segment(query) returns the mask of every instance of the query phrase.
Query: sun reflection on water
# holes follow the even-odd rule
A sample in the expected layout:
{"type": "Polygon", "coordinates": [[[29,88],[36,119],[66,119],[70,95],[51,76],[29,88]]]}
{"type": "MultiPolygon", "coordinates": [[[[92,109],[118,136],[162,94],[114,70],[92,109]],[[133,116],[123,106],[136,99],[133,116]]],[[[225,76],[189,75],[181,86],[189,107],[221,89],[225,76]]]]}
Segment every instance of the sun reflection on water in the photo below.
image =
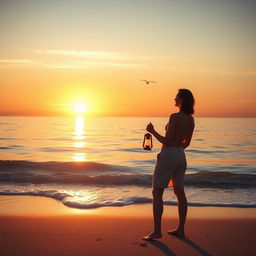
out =
{"type": "Polygon", "coordinates": [[[76,162],[81,162],[86,161],[86,153],[81,153],[77,152],[79,153],[74,153],[72,157],[72,159],[76,162]]]}
{"type": "Polygon", "coordinates": [[[67,199],[70,203],[71,202],[77,203],[82,205],[84,204],[87,204],[94,203],[97,198],[97,193],[91,192],[93,191],[83,190],[76,191],[72,190],[63,190],[62,192],[70,195],[72,197],[67,197],[66,201],[67,199]]]}
{"type": "Polygon", "coordinates": [[[84,133],[84,117],[82,116],[77,116],[75,120],[75,139],[77,140],[81,140],[85,138],[84,133]]]}
{"type": "Polygon", "coordinates": [[[74,142],[74,146],[77,148],[83,148],[84,147],[86,143],[83,141],[77,141],[79,142],[74,142]]]}
{"type": "MultiPolygon", "coordinates": [[[[84,140],[86,137],[84,134],[84,117],[82,116],[77,116],[75,119],[75,133],[74,140],[75,140],[73,144],[75,148],[81,150],[85,147],[86,143],[84,140]]],[[[87,153],[79,151],[81,152],[75,152],[72,157],[73,161],[80,162],[86,161],[86,154],[87,153]]]]}

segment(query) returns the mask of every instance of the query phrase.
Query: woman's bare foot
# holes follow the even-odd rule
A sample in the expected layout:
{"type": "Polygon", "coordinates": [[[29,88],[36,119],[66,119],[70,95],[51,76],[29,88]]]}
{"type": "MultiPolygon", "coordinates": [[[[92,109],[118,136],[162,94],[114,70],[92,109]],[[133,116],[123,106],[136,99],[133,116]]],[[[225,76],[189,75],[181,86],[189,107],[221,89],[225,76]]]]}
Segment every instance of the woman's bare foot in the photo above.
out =
{"type": "Polygon", "coordinates": [[[162,238],[162,234],[160,233],[153,232],[148,235],[142,237],[143,240],[148,241],[156,239],[158,239],[162,238]]]}
{"type": "Polygon", "coordinates": [[[177,229],[174,230],[166,232],[168,233],[168,234],[176,236],[181,238],[185,238],[185,234],[184,231],[177,229]]]}

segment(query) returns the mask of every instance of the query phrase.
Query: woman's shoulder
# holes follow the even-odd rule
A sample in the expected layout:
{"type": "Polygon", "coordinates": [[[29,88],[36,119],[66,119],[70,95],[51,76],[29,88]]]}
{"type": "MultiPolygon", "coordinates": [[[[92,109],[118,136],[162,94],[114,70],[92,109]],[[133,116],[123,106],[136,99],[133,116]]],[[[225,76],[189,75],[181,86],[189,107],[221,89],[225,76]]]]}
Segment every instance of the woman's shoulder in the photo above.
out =
{"type": "Polygon", "coordinates": [[[184,118],[185,116],[188,117],[189,116],[193,118],[191,115],[183,113],[184,112],[177,112],[173,113],[169,116],[172,118],[184,118]]]}
{"type": "Polygon", "coordinates": [[[172,113],[170,116],[170,119],[175,120],[183,120],[185,117],[185,119],[189,119],[190,121],[190,122],[194,123],[194,117],[192,115],[183,113],[184,112],[174,112],[176,113],[172,113]]]}
{"type": "Polygon", "coordinates": [[[175,118],[179,117],[179,112],[174,112],[176,113],[171,113],[170,116],[170,118],[175,118]]]}

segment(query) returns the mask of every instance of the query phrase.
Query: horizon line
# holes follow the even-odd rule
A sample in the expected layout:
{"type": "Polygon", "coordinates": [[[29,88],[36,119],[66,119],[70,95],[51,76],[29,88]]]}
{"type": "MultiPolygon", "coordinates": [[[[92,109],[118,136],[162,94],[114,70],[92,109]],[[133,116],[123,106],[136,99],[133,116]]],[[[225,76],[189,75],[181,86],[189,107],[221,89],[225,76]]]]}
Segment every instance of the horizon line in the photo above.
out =
{"type": "MultiPolygon", "coordinates": [[[[158,116],[154,115],[150,116],[140,115],[88,115],[84,114],[80,115],[79,114],[75,115],[35,115],[28,114],[14,115],[5,115],[0,113],[0,117],[75,117],[79,116],[88,117],[93,117],[97,118],[97,117],[101,118],[105,117],[103,118],[140,118],[166,118],[170,116],[168,115],[160,115],[158,116]]],[[[210,116],[202,115],[196,116],[198,115],[192,115],[196,118],[256,118],[256,115],[248,116],[210,116]]]]}

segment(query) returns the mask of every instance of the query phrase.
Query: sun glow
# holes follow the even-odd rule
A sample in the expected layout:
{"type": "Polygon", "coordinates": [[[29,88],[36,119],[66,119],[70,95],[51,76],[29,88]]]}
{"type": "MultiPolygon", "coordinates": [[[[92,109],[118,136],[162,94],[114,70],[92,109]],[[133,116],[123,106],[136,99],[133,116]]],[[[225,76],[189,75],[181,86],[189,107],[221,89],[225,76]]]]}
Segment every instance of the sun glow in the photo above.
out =
{"type": "Polygon", "coordinates": [[[75,110],[76,114],[85,114],[87,110],[85,103],[75,103],[73,107],[74,107],[74,112],[75,110]]]}

